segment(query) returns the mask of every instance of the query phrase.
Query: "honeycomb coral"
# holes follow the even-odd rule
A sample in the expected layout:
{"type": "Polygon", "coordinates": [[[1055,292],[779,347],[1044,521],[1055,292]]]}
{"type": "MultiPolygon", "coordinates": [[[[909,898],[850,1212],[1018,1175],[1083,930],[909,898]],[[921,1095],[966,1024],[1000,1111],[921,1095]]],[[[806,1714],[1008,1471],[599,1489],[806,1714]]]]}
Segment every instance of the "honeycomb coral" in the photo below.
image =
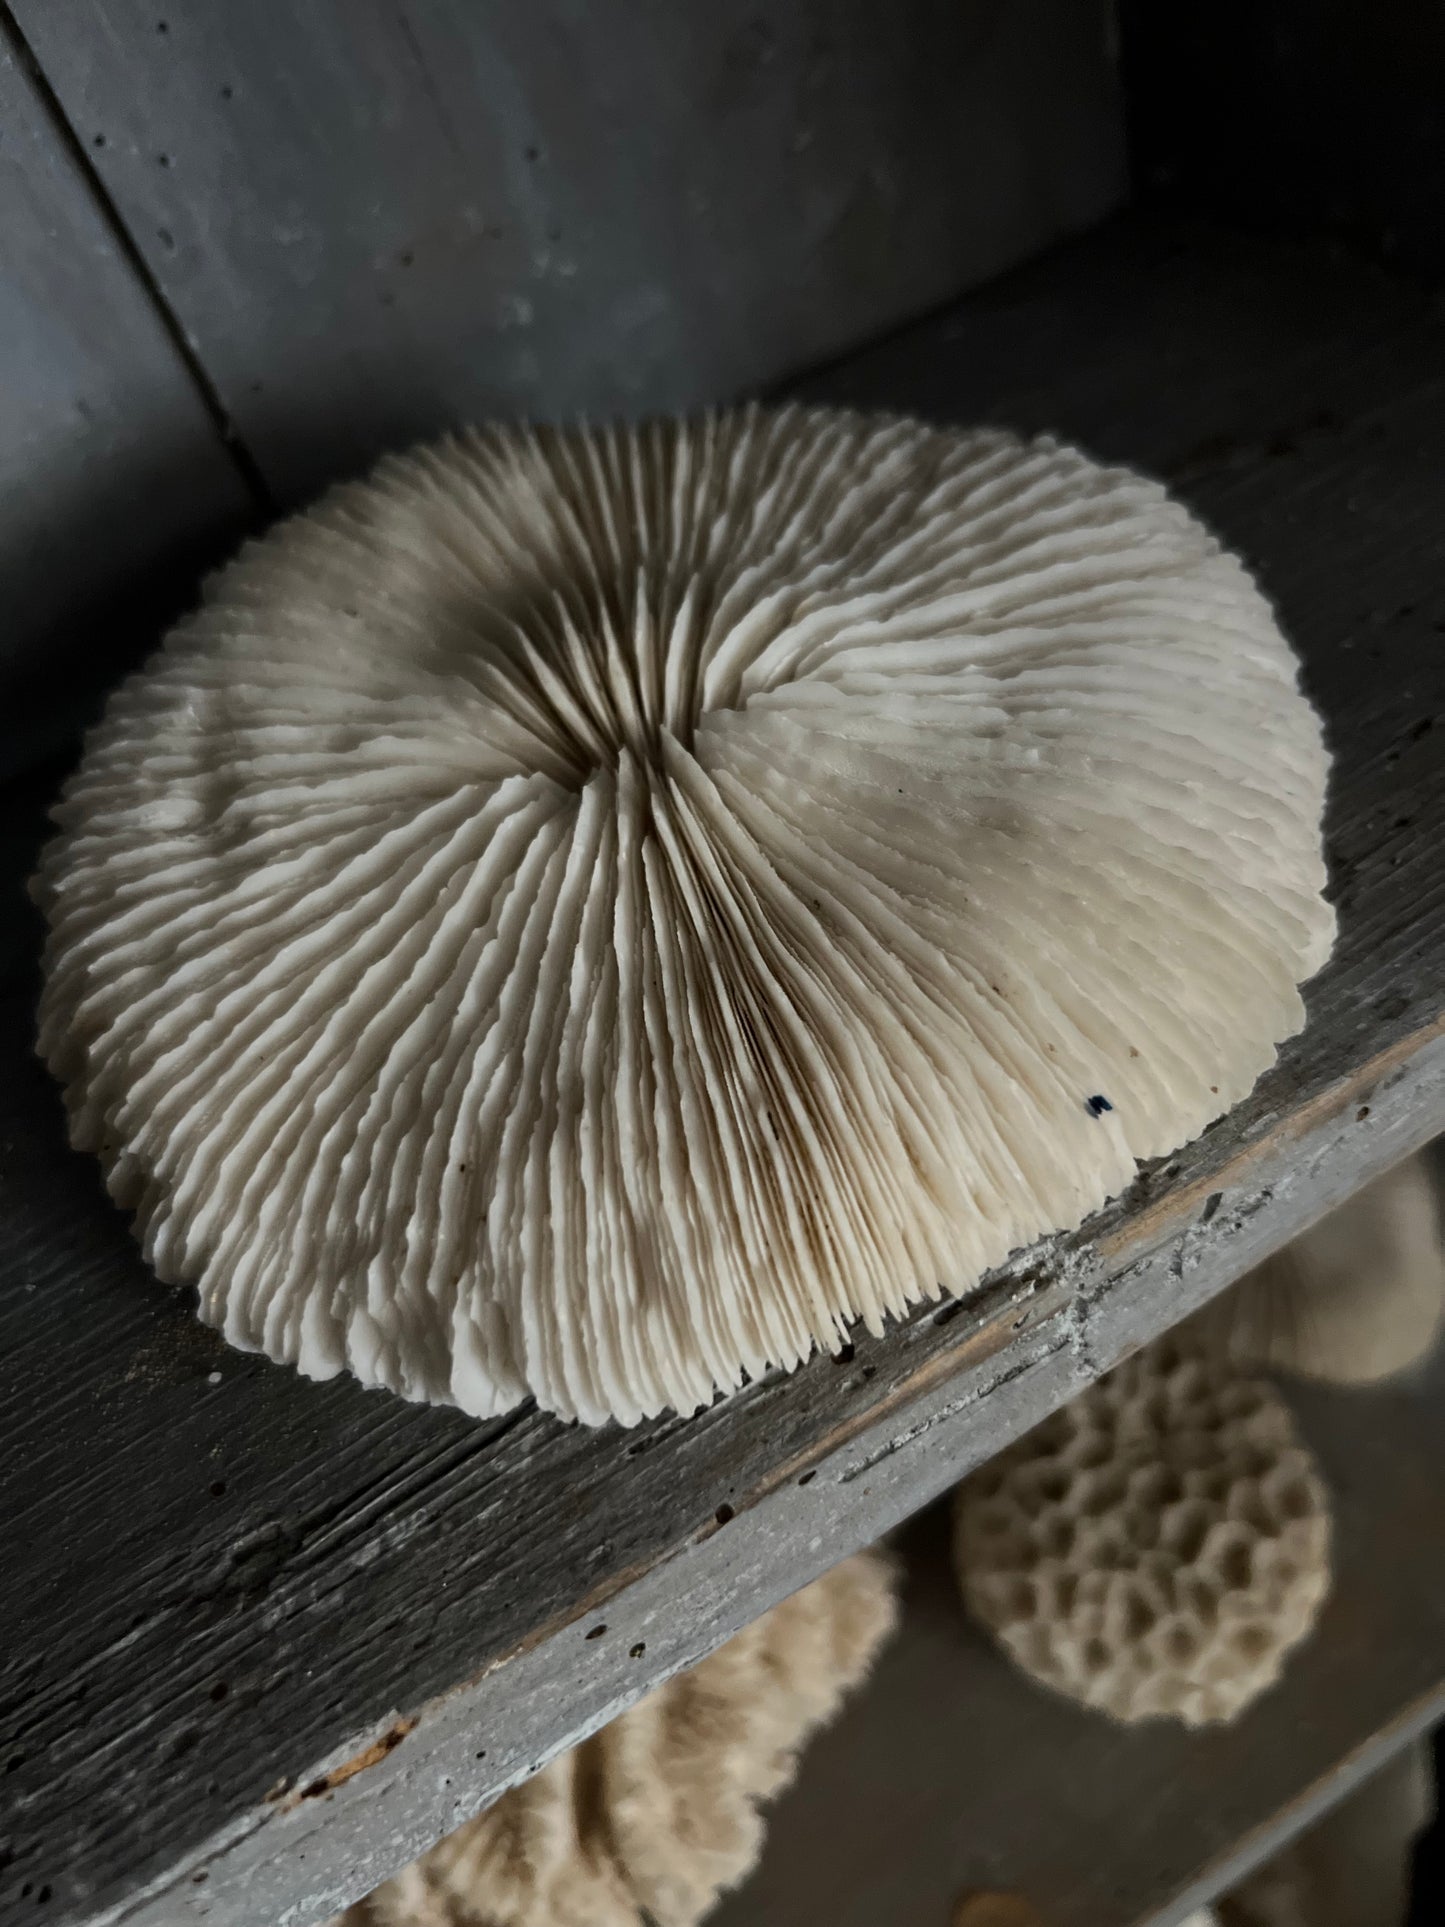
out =
{"type": "Polygon", "coordinates": [[[719,1895],[749,1872],[761,1849],[765,1826],[758,1808],[791,1780],[801,1744],[860,1680],[895,1622],[894,1583],[890,1562],[875,1553],[851,1558],[761,1618],[708,1659],[662,1686],[606,1728],[511,1792],[342,1917],[345,1927],[647,1927],[694,1927],[719,1895]]]}
{"type": "Polygon", "coordinates": [[[940,1292],[963,1293],[1015,1247],[1081,1218],[1243,1096],[1304,1017],[1298,988],[1331,947],[1319,829],[1327,760],[1289,648],[1247,571],[1155,483],[1053,442],[827,411],[757,409],[610,431],[485,429],[398,457],[247,547],[153,660],[117,692],[65,794],[35,888],[50,923],[40,1049],[67,1089],[73,1142],[96,1153],[161,1277],[198,1285],[200,1314],[242,1349],[489,1416],[523,1400],[594,1423],[685,1410],[940,1292]]]}
{"type": "Polygon", "coordinates": [[[1171,1334],[1121,1365],[964,1483],[955,1499],[955,1556],[966,1605],[1025,1671],[1046,1685],[1126,1722],[1168,1715],[1192,1726],[1232,1718],[1278,1677],[1284,1657],[1309,1631],[1328,1589],[1330,1528],[1326,1493],[1284,1403],[1269,1385],[1246,1377],[1186,1339],[1171,1334]]]}

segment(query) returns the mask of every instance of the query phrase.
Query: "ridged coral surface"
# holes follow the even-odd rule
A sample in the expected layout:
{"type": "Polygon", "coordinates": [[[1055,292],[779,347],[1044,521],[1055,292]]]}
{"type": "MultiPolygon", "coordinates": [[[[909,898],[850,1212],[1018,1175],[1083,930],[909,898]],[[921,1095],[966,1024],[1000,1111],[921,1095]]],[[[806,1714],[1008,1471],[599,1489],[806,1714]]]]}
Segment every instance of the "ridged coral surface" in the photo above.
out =
{"type": "Polygon", "coordinates": [[[765,1829],[760,1807],[792,1779],[800,1746],[860,1680],[895,1622],[893,1571],[885,1558],[865,1553],[848,1560],[762,1617],[707,1660],[670,1681],[589,1740],[511,1792],[341,1918],[345,1927],[691,1927],[701,1920],[719,1894],[746,1875],[761,1850],[765,1829]]]}
{"type": "Polygon", "coordinates": [[[1287,1653],[1310,1632],[1329,1587],[1329,1499],[1280,1395],[1185,1339],[1170,1335],[1125,1362],[960,1486],[955,1502],[955,1556],[966,1606],[1026,1672],[1053,1688],[1124,1721],[1172,1716],[1191,1726],[1231,1719],[1277,1679],[1287,1653]]]}
{"type": "Polygon", "coordinates": [[[827,411],[755,409],[613,432],[484,429],[396,458],[250,545],[109,707],[65,793],[35,890],[51,923],[40,1047],[67,1089],[75,1142],[98,1152],[160,1275],[199,1285],[201,1314],[241,1348],[491,1415],[524,1398],[592,1422],[702,1406],[718,1392],[942,1292],[963,1293],[1013,1248],[1079,1219],[1243,1096],[1303,1015],[1298,989],[1330,947],[1319,832],[1326,759],[1290,653],[1246,570],[1154,483],[1045,440],[827,411]]]}

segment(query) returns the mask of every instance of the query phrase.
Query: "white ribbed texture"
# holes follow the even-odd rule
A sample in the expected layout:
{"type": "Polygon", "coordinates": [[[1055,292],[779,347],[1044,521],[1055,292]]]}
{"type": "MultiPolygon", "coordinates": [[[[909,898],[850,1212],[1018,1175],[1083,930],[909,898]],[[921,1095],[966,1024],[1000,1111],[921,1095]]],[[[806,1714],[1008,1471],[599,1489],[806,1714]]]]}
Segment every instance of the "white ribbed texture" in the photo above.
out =
{"type": "Polygon", "coordinates": [[[1246,571],[1155,484],[1053,443],[823,411],[755,409],[630,432],[480,431],[395,459],[249,546],[149,665],[119,690],[67,790],[36,888],[52,924],[40,1044],[71,1097],[74,1141],[98,1151],[161,1276],[199,1282],[202,1315],[243,1348],[490,1415],[524,1397],[592,1422],[704,1405],[719,1390],[942,1292],[964,1292],[1014,1247],[1077,1221],[1240,1098],[1303,1019],[1298,987],[1329,951],[1319,829],[1326,760],[1289,651],[1246,571]]]}

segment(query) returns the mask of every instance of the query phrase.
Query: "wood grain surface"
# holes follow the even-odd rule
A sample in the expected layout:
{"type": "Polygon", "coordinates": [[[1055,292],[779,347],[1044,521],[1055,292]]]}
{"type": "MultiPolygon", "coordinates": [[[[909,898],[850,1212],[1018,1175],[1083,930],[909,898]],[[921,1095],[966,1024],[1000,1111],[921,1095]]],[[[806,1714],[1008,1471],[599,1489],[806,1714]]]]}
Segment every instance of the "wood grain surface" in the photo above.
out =
{"type": "Polygon", "coordinates": [[[1327,254],[1273,251],[1216,231],[1128,220],[1102,230],[808,383],[808,392],[943,415],[1047,425],[1167,474],[1253,562],[1303,651],[1339,757],[1328,830],[1342,942],[1309,994],[1310,1024],[1242,1106],[1082,1228],[1021,1254],[966,1305],[924,1312],[881,1339],[760,1384],[695,1420],[587,1433],[525,1409],[488,1426],[231,1354],[145,1273],[91,1163],[64,1148],[59,1099],[29,1055],[32,938],[17,944],[0,1029],[0,1535],[6,1562],[0,1661],[3,1919],[303,1927],[360,1893],[497,1792],[842,1555],[895,1524],[1074,1391],[1445,1123],[1445,885],[1438,856],[1445,827],[1445,383],[1441,310],[1428,298],[1327,254]]]}

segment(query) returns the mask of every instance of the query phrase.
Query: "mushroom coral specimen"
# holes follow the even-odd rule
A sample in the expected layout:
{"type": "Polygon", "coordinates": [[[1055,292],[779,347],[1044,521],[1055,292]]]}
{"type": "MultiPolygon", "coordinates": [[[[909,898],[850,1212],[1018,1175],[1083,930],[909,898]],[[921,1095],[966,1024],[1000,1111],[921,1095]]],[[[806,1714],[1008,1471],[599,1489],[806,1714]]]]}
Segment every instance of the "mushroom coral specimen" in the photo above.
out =
{"type": "Polygon", "coordinates": [[[1249,1274],[1200,1316],[1211,1334],[1236,1361],[1335,1383],[1368,1384],[1410,1367],[1433,1348],[1445,1323],[1445,1268],[1435,1187],[1426,1159],[1419,1155],[1401,1162],[1249,1274]]]}
{"type": "Polygon", "coordinates": [[[109,707],[64,795],[35,889],[50,921],[40,1049],[67,1088],[74,1142],[98,1152],[160,1275],[199,1284],[201,1313],[237,1346],[488,1416],[524,1399],[593,1422],[683,1410],[941,1292],[963,1293],[1015,1247],[1080,1219],[1243,1096],[1303,1015],[1298,987],[1330,949],[1319,828],[1327,760],[1289,650],[1246,570],[1155,483],[1042,439],[826,411],[751,409],[629,430],[482,429],[394,459],[248,546],[109,707]]]}
{"type": "Polygon", "coordinates": [[[1053,1688],[1126,1722],[1168,1715],[1192,1726],[1232,1718],[1278,1678],[1284,1657],[1311,1629],[1328,1589],[1330,1528],[1327,1495],[1286,1407],[1270,1385],[1248,1379],[1182,1334],[1170,1334],[1123,1363],[966,1481],[955,1498],[955,1554],[966,1605],[1027,1673],[1053,1688]]]}
{"type": "Polygon", "coordinates": [[[758,1808],[791,1780],[801,1744],[861,1679],[895,1622],[894,1583],[890,1562],[875,1553],[851,1558],[761,1618],[708,1659],[662,1686],[606,1728],[511,1792],[342,1917],[347,1927],[644,1927],[694,1927],[721,1892],[747,1874],[761,1850],[765,1828],[758,1808]]]}

